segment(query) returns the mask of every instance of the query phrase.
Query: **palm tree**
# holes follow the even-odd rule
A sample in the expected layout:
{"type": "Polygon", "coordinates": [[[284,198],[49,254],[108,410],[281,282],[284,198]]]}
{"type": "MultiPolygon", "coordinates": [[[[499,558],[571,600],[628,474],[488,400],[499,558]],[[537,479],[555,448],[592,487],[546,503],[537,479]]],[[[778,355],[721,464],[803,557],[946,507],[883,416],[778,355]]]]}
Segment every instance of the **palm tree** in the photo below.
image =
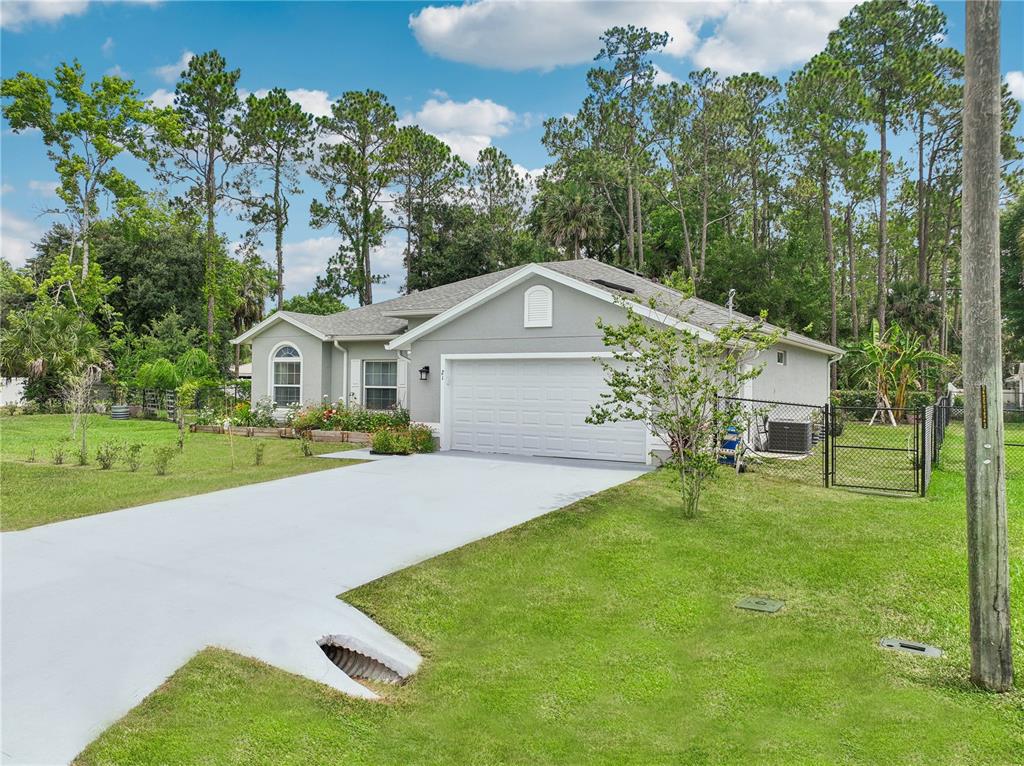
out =
{"type": "Polygon", "coordinates": [[[539,203],[540,227],[543,234],[558,248],[569,242],[573,259],[579,259],[581,248],[586,241],[599,235],[603,225],[602,211],[585,186],[571,179],[558,182],[543,182],[539,203]]]}
{"type": "MultiPolygon", "coordinates": [[[[265,304],[274,283],[273,278],[266,265],[258,255],[251,253],[244,258],[241,265],[239,289],[239,298],[232,315],[232,325],[236,336],[243,333],[263,319],[265,304]]],[[[235,344],[234,357],[234,374],[238,378],[240,363],[240,344],[235,344]]]]}
{"type": "Polygon", "coordinates": [[[863,341],[855,351],[853,358],[856,364],[855,373],[875,388],[877,400],[875,415],[887,416],[895,426],[895,419],[892,410],[900,411],[906,408],[909,390],[921,388],[920,370],[924,362],[933,362],[940,365],[948,365],[948,358],[926,349],[924,335],[906,331],[897,323],[893,323],[881,333],[877,319],[872,322],[871,337],[863,341]]]}

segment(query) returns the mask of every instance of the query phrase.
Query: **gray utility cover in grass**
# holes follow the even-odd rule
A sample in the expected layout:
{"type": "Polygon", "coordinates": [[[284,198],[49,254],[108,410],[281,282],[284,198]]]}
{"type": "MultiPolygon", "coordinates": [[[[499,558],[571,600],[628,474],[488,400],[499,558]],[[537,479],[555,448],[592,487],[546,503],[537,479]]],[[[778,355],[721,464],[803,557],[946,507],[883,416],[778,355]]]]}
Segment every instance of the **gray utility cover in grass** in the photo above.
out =
{"type": "Polygon", "coordinates": [[[784,605],[784,601],[752,596],[741,599],[736,605],[737,608],[768,613],[775,613],[782,609],[784,605]]]}
{"type": "Polygon", "coordinates": [[[418,655],[360,612],[336,599],[336,594],[639,476],[644,468],[582,461],[519,459],[445,453],[381,460],[2,534],[2,668],[0,672],[2,762],[12,764],[65,764],[205,646],[221,646],[353,694],[373,698],[373,693],[344,674],[323,652],[318,642],[335,635],[358,640],[393,667],[415,670],[418,655]]]}
{"type": "Polygon", "coordinates": [[[942,650],[935,646],[893,638],[882,638],[880,644],[883,648],[915,655],[936,658],[941,657],[943,653],[942,650]]]}

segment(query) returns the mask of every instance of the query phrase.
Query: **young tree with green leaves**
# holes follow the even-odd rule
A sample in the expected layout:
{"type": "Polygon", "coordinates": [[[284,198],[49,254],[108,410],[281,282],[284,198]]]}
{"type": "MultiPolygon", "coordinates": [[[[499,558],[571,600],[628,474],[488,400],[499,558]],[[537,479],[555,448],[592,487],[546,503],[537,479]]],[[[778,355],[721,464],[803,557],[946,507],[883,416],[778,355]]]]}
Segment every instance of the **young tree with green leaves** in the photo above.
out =
{"type": "Polygon", "coordinates": [[[344,240],[338,251],[329,261],[327,274],[318,280],[318,289],[341,296],[356,294],[361,306],[373,303],[372,284],[381,280],[372,271],[370,255],[373,249],[382,245],[389,226],[382,204],[384,193],[394,179],[397,150],[397,113],[384,95],[376,91],[347,91],[332,106],[330,115],[319,118],[318,125],[325,139],[320,145],[320,159],[308,169],[310,176],[324,187],[323,200],[314,199],[311,204],[311,225],[315,228],[335,228],[344,240]]]}
{"type": "Polygon", "coordinates": [[[58,65],[52,80],[45,80],[24,71],[0,83],[0,96],[7,100],[1,111],[15,133],[38,128],[60,181],[56,193],[65,206],[63,211],[73,223],[76,237],[71,243],[69,258],[74,262],[77,243],[81,244],[80,272],[84,281],[90,270],[91,224],[97,216],[100,194],[107,192],[119,198],[139,194],[137,185],[117,169],[114,162],[125,153],[139,157],[149,156],[144,139],[153,115],[132,82],[115,76],[107,76],[87,86],[82,66],[76,61],[58,65]]]}
{"type": "Polygon", "coordinates": [[[252,227],[246,236],[257,237],[268,227],[273,231],[276,262],[276,284],[277,308],[281,310],[284,300],[284,276],[283,237],[289,222],[289,196],[301,193],[299,182],[300,169],[312,158],[315,133],[313,117],[305,112],[299,104],[292,101],[284,89],[275,87],[262,97],[252,94],[246,99],[242,113],[236,119],[236,130],[239,142],[239,155],[246,168],[240,176],[237,184],[242,203],[252,227]]]}
{"type": "Polygon", "coordinates": [[[237,137],[234,120],[240,105],[237,89],[240,70],[229,70],[224,57],[215,50],[192,57],[177,83],[173,107],[164,110],[158,124],[157,145],[161,155],[155,169],[162,180],[188,185],[189,201],[204,213],[206,222],[205,243],[204,291],[206,296],[208,351],[213,355],[216,344],[218,265],[225,256],[216,228],[216,215],[218,208],[228,196],[231,185],[228,174],[237,161],[237,137]]]}
{"type": "MultiPolygon", "coordinates": [[[[739,397],[745,383],[759,376],[763,366],[754,363],[757,355],[777,341],[778,335],[764,332],[763,319],[731,322],[709,333],[698,333],[682,322],[659,323],[640,315],[628,302],[623,304],[627,315],[622,323],[597,322],[606,347],[612,351],[612,360],[602,361],[609,390],[593,408],[586,422],[597,424],[622,421],[641,421],[669,447],[668,466],[678,472],[684,517],[698,516],[702,486],[717,468],[717,443],[727,427],[736,425],[737,412],[721,405],[720,398],[739,397]]],[[[649,306],[668,318],[678,314],[679,306],[655,305],[649,306]]]]}

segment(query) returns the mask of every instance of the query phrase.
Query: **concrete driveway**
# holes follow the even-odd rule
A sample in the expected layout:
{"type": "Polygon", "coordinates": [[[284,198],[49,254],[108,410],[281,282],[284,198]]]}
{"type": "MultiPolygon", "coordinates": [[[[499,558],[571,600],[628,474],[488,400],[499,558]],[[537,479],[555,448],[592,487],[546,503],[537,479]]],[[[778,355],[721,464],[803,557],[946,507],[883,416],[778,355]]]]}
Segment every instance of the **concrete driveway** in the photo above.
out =
{"type": "Polygon", "coordinates": [[[645,470],[640,466],[443,453],[387,459],[2,534],[2,615],[0,687],[2,691],[2,754],[4,764],[68,762],[95,737],[144,698],[196,652],[210,645],[222,646],[359,696],[374,696],[326,659],[316,640],[335,634],[352,636],[399,662],[415,668],[418,656],[363,615],[335,598],[336,594],[634,478],[645,470]]]}

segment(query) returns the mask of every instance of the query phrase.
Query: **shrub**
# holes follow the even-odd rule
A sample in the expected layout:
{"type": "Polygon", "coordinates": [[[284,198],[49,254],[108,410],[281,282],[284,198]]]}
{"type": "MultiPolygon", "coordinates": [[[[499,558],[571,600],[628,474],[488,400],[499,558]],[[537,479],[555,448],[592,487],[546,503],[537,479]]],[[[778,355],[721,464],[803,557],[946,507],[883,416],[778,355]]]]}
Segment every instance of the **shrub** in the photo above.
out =
{"type": "Polygon", "coordinates": [[[313,454],[312,441],[306,432],[300,432],[300,446],[301,452],[304,457],[311,457],[313,454]]]}
{"type": "Polygon", "coordinates": [[[168,473],[170,463],[177,453],[176,447],[170,446],[160,446],[154,448],[154,466],[156,474],[162,476],[168,473]]]}
{"type": "Polygon", "coordinates": [[[181,381],[197,381],[215,376],[217,371],[205,350],[198,348],[191,348],[183,353],[176,361],[174,366],[181,381]]]}
{"type": "Polygon", "coordinates": [[[298,431],[313,429],[366,432],[371,433],[382,429],[407,427],[410,421],[408,411],[403,409],[383,410],[368,410],[361,407],[346,407],[340,403],[335,405],[328,403],[320,405],[312,405],[299,410],[291,418],[291,425],[298,431]]]}
{"type": "Polygon", "coordinates": [[[222,420],[217,410],[211,407],[205,407],[197,411],[195,422],[198,425],[219,425],[222,420]]]}
{"type": "Polygon", "coordinates": [[[124,447],[120,442],[110,441],[99,445],[96,452],[96,459],[100,466],[100,470],[108,470],[112,468],[123,452],[124,447]]]}
{"type": "Polygon", "coordinates": [[[8,416],[12,416],[16,415],[18,410],[18,404],[12,402],[3,406],[8,416]]]}
{"type": "Polygon", "coordinates": [[[84,466],[88,464],[88,451],[84,448],[80,448],[75,451],[78,466],[84,466]]]}
{"type": "Polygon", "coordinates": [[[181,381],[179,374],[173,363],[163,357],[152,362],[148,362],[141,365],[136,375],[136,383],[140,388],[169,390],[176,389],[181,381]]]}
{"type": "Polygon", "coordinates": [[[430,453],[434,451],[434,443],[432,431],[428,426],[414,423],[410,425],[409,431],[412,448],[414,452],[421,453],[430,453]]]}
{"type": "Polygon", "coordinates": [[[390,455],[408,455],[413,451],[411,438],[408,431],[389,428],[384,428],[373,432],[371,440],[371,452],[375,454],[390,455]]]}
{"type": "Polygon", "coordinates": [[[21,407],[21,411],[23,415],[33,415],[39,413],[39,405],[34,401],[30,400],[26,400],[21,407]]]}
{"type": "Polygon", "coordinates": [[[60,465],[64,464],[67,454],[67,450],[68,448],[66,440],[62,440],[57,443],[52,450],[52,460],[54,465],[60,465]]]}
{"type": "Polygon", "coordinates": [[[261,466],[263,463],[266,444],[258,440],[254,440],[254,466],[261,466]]]}
{"type": "Polygon", "coordinates": [[[130,472],[136,472],[140,468],[141,462],[141,454],[143,446],[141,443],[132,443],[125,448],[124,455],[125,462],[130,472]]]}
{"type": "Polygon", "coordinates": [[[32,447],[27,458],[27,462],[32,463],[36,462],[37,458],[37,449],[34,447],[32,447]]]}
{"type": "Polygon", "coordinates": [[[232,425],[244,427],[273,427],[276,423],[273,413],[273,407],[269,399],[264,398],[256,402],[255,406],[250,406],[249,402],[239,402],[235,407],[230,419],[232,425]]]}

